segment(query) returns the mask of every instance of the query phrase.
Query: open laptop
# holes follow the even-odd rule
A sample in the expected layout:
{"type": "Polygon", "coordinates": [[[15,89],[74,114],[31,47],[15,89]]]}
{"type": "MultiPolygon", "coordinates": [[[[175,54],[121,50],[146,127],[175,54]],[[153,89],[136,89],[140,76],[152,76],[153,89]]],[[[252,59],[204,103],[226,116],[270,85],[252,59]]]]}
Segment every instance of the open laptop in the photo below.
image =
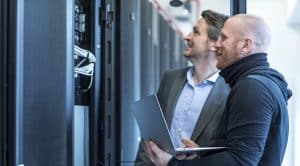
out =
{"type": "Polygon", "coordinates": [[[140,130],[141,136],[144,140],[152,140],[165,151],[173,155],[182,154],[187,154],[204,152],[211,151],[218,151],[226,149],[226,147],[207,147],[185,148],[175,148],[170,132],[159,103],[158,99],[156,95],[152,95],[144,98],[134,103],[133,112],[137,121],[140,130]]]}

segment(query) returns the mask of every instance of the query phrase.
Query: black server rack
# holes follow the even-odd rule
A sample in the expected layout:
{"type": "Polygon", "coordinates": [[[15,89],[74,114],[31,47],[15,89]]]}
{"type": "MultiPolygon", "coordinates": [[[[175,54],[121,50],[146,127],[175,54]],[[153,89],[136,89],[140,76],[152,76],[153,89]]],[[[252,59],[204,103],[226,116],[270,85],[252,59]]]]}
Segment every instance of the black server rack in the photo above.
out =
{"type": "Polygon", "coordinates": [[[20,136],[22,150],[17,151],[22,158],[17,164],[32,165],[56,165],[60,166],[68,165],[72,166],[72,120],[74,100],[73,63],[73,29],[73,1],[67,1],[51,0],[39,1],[29,0],[25,1],[19,0],[18,3],[23,3],[23,6],[19,6],[21,11],[23,7],[23,13],[18,16],[24,18],[20,24],[23,37],[18,39],[23,45],[23,52],[18,55],[23,62],[15,65],[23,68],[19,71],[21,76],[19,77],[21,86],[20,93],[23,93],[21,99],[23,103],[16,112],[24,112],[20,116],[23,120],[23,138],[20,136]]]}
{"type": "Polygon", "coordinates": [[[119,165],[133,165],[135,158],[135,152],[138,147],[137,145],[138,139],[138,130],[133,117],[131,113],[131,103],[139,98],[141,93],[141,58],[142,55],[146,56],[142,50],[141,46],[144,42],[140,42],[142,33],[146,33],[145,30],[141,28],[141,4],[148,1],[134,0],[129,0],[127,1],[121,1],[120,6],[120,23],[118,49],[116,56],[120,60],[119,65],[119,73],[120,71],[119,79],[120,107],[118,108],[120,113],[120,122],[118,126],[117,132],[119,133],[119,145],[117,162],[114,164],[119,165]]]}
{"type": "Polygon", "coordinates": [[[1,65],[1,110],[1,134],[4,134],[1,138],[1,165],[62,165],[60,166],[72,165],[72,144],[67,140],[72,140],[72,129],[73,89],[73,61],[72,54],[73,50],[72,29],[73,24],[72,1],[66,1],[48,0],[44,1],[5,0],[1,2],[1,65]]]}
{"type": "Polygon", "coordinates": [[[4,0],[0,2],[0,165],[7,165],[6,154],[7,145],[6,143],[7,138],[6,133],[7,129],[6,124],[7,106],[7,92],[6,88],[7,78],[7,27],[7,2],[8,1],[4,0]]]}
{"type": "Polygon", "coordinates": [[[118,62],[115,57],[117,50],[116,44],[118,40],[118,31],[117,29],[119,21],[118,13],[119,3],[114,0],[105,0],[101,2],[100,20],[101,30],[101,57],[100,62],[101,67],[100,88],[100,115],[100,138],[100,143],[101,157],[97,164],[100,165],[114,165],[118,159],[118,149],[119,149],[117,144],[119,139],[118,130],[119,117],[118,116],[119,112],[117,112],[119,106],[118,101],[119,100],[118,93],[117,75],[118,74],[118,62]]]}
{"type": "Polygon", "coordinates": [[[103,141],[104,133],[103,124],[105,119],[103,117],[104,115],[101,102],[102,96],[103,95],[101,89],[105,89],[104,85],[101,80],[102,73],[103,71],[101,67],[102,63],[102,51],[104,48],[101,43],[103,39],[101,37],[105,30],[101,31],[101,28],[106,28],[101,22],[106,19],[104,18],[105,10],[104,6],[108,2],[99,0],[75,0],[73,8],[74,16],[74,32],[73,36],[74,44],[80,48],[90,52],[86,57],[78,57],[74,59],[74,67],[82,66],[84,67],[89,65],[89,60],[93,55],[95,58],[93,72],[84,74],[79,74],[75,72],[74,81],[75,86],[74,89],[75,99],[73,131],[73,146],[74,150],[73,155],[73,162],[77,165],[104,165],[104,139],[103,141]],[[84,130],[81,134],[78,140],[77,127],[78,125],[84,130]],[[85,141],[78,144],[77,140],[81,141],[82,138],[85,141]],[[84,117],[79,117],[80,121],[75,121],[79,115],[84,117]],[[78,108],[87,108],[85,109],[76,109],[78,108]],[[79,113],[83,111],[83,114],[79,113]],[[82,148],[79,146],[85,146],[82,148]],[[78,122],[81,122],[77,125],[78,122]]]}
{"type": "Polygon", "coordinates": [[[104,143],[103,139],[105,130],[103,124],[106,119],[101,117],[106,114],[100,112],[101,108],[100,102],[101,90],[106,88],[101,83],[101,46],[101,30],[103,17],[107,1],[93,0],[59,1],[48,0],[42,1],[4,0],[0,2],[1,30],[1,55],[0,60],[1,64],[0,79],[1,111],[0,115],[1,121],[1,150],[0,157],[1,165],[73,165],[74,161],[73,126],[74,104],[88,106],[90,110],[88,116],[89,121],[88,136],[89,141],[85,152],[89,154],[86,158],[88,165],[104,165],[104,153],[109,150],[103,149],[104,143]],[[93,53],[96,57],[96,62],[94,67],[93,84],[87,92],[86,87],[91,79],[83,78],[75,78],[74,69],[77,62],[74,58],[74,44],[93,53]]]}
{"type": "MultiPolygon", "coordinates": [[[[88,144],[85,151],[88,155],[84,157],[87,165],[133,165],[138,145],[138,129],[130,112],[132,108],[132,103],[144,96],[155,93],[157,89],[160,78],[165,71],[171,68],[186,66],[186,62],[182,56],[183,45],[178,36],[162,16],[153,17],[157,12],[149,1],[145,0],[75,0],[71,1],[51,0],[36,1],[32,0],[0,0],[0,7],[0,54],[0,110],[0,136],[1,142],[0,165],[45,165],[68,166],[74,165],[74,130],[73,126],[74,114],[74,105],[86,106],[88,110],[88,121],[87,134],[88,144]],[[89,51],[95,55],[95,60],[93,77],[75,76],[74,69],[82,60],[74,58],[74,45],[89,51]]],[[[233,10],[237,9],[233,6],[239,1],[231,0],[233,10]]],[[[240,0],[240,8],[245,5],[244,0],[240,0]]]]}

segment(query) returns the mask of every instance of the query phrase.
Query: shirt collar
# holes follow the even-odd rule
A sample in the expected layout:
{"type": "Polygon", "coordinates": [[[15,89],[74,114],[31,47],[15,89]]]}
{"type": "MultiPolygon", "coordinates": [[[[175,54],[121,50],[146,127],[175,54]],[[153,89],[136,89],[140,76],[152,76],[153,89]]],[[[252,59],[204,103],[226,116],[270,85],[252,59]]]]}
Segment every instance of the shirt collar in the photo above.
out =
{"type": "Polygon", "coordinates": [[[213,83],[215,83],[217,79],[219,76],[219,71],[215,73],[205,80],[212,82],[213,83]]]}
{"type": "MultiPolygon", "coordinates": [[[[193,78],[193,69],[195,68],[191,67],[193,68],[188,69],[187,74],[187,82],[191,85],[195,85],[193,78]]],[[[219,76],[219,71],[215,73],[203,81],[203,82],[206,81],[210,82],[214,84],[219,76]]]]}

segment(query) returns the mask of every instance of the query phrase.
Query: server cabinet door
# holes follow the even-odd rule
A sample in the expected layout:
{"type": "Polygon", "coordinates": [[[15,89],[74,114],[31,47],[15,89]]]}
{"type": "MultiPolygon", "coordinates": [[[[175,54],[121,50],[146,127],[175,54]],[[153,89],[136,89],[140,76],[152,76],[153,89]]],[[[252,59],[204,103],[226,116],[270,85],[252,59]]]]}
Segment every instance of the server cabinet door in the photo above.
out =
{"type": "MultiPolygon", "coordinates": [[[[120,15],[121,19],[120,26],[120,47],[117,59],[120,59],[120,106],[121,125],[117,132],[120,134],[120,161],[120,165],[132,165],[135,160],[136,154],[138,147],[138,142],[139,133],[134,118],[131,113],[131,103],[132,103],[140,98],[141,88],[141,67],[140,63],[143,52],[141,55],[140,50],[141,43],[140,40],[141,35],[140,22],[140,5],[145,1],[137,0],[127,0],[125,1],[121,1],[121,11],[120,15]]],[[[144,2],[148,3],[147,1],[144,2]]]]}
{"type": "Polygon", "coordinates": [[[73,12],[73,1],[49,0],[38,1],[34,0],[26,0],[24,3],[24,39],[23,70],[21,71],[23,75],[23,130],[24,135],[23,146],[23,156],[25,165],[54,165],[59,166],[72,165],[72,117],[74,96],[73,93],[73,42],[72,32],[73,24],[72,18],[73,12]]]}
{"type": "Polygon", "coordinates": [[[140,62],[141,68],[141,96],[146,96],[155,93],[155,63],[154,65],[155,61],[153,54],[152,29],[152,16],[153,8],[152,4],[148,1],[142,0],[140,8],[141,12],[141,34],[140,38],[141,44],[141,64],[140,62]]]}
{"type": "Polygon", "coordinates": [[[8,68],[8,93],[7,97],[8,127],[8,141],[8,145],[13,145],[8,147],[10,157],[8,165],[17,165],[21,164],[33,166],[48,165],[64,166],[72,164],[72,121],[73,99],[72,43],[72,1],[50,0],[37,1],[33,0],[9,0],[8,3],[8,18],[9,22],[8,35],[8,58],[7,62],[8,68]]]}

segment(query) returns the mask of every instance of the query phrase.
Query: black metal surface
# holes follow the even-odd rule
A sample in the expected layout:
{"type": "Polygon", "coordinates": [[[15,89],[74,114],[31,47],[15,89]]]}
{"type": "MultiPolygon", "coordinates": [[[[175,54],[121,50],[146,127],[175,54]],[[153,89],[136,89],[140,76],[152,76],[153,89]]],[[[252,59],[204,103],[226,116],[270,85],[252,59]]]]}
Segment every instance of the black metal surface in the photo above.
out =
{"type": "Polygon", "coordinates": [[[18,90],[21,90],[20,87],[17,87],[17,82],[16,78],[17,74],[17,48],[18,50],[17,43],[17,34],[19,33],[17,29],[17,15],[18,7],[17,9],[18,4],[17,0],[7,1],[7,7],[8,11],[7,18],[8,23],[7,34],[8,34],[7,39],[7,82],[7,105],[6,110],[7,108],[6,121],[7,119],[6,128],[6,132],[5,132],[7,140],[5,142],[7,146],[6,160],[7,160],[6,164],[11,165],[15,165],[18,163],[17,150],[17,139],[18,139],[16,134],[17,130],[16,122],[17,108],[18,103],[16,94],[18,90]]]}
{"type": "Polygon", "coordinates": [[[103,149],[100,143],[104,140],[101,136],[101,122],[100,111],[101,113],[100,106],[100,96],[102,95],[100,91],[101,84],[100,80],[101,76],[101,56],[100,52],[101,46],[100,40],[101,36],[100,29],[100,8],[101,0],[91,0],[90,3],[90,12],[89,10],[90,16],[90,50],[94,53],[97,60],[95,65],[94,80],[94,84],[92,88],[91,95],[90,105],[89,118],[90,126],[89,130],[90,136],[89,135],[90,141],[89,152],[90,156],[89,161],[90,159],[90,165],[96,166],[98,162],[103,160],[101,158],[103,153],[103,149]]]}
{"type": "Polygon", "coordinates": [[[103,139],[101,145],[103,150],[101,156],[102,160],[97,163],[99,165],[114,165],[116,154],[116,148],[115,143],[116,135],[115,137],[116,129],[116,122],[117,124],[116,115],[116,109],[117,105],[116,101],[117,99],[116,88],[116,63],[115,58],[116,44],[116,32],[115,28],[116,20],[116,4],[115,0],[106,0],[101,3],[101,40],[102,49],[101,47],[101,86],[100,106],[101,114],[100,112],[101,122],[100,126],[102,129],[101,136],[103,139]]]}
{"type": "Polygon", "coordinates": [[[7,82],[7,31],[7,24],[8,26],[7,19],[7,0],[3,0],[1,1],[0,2],[0,56],[0,107],[0,157],[0,165],[7,165],[6,155],[7,143],[6,145],[7,139],[7,134],[6,136],[7,128],[7,123],[6,125],[7,119],[7,86],[6,88],[7,82]]]}
{"type": "Polygon", "coordinates": [[[231,6],[231,15],[233,15],[241,13],[246,13],[246,7],[247,9],[246,1],[248,0],[231,0],[230,4],[231,6]]]}

